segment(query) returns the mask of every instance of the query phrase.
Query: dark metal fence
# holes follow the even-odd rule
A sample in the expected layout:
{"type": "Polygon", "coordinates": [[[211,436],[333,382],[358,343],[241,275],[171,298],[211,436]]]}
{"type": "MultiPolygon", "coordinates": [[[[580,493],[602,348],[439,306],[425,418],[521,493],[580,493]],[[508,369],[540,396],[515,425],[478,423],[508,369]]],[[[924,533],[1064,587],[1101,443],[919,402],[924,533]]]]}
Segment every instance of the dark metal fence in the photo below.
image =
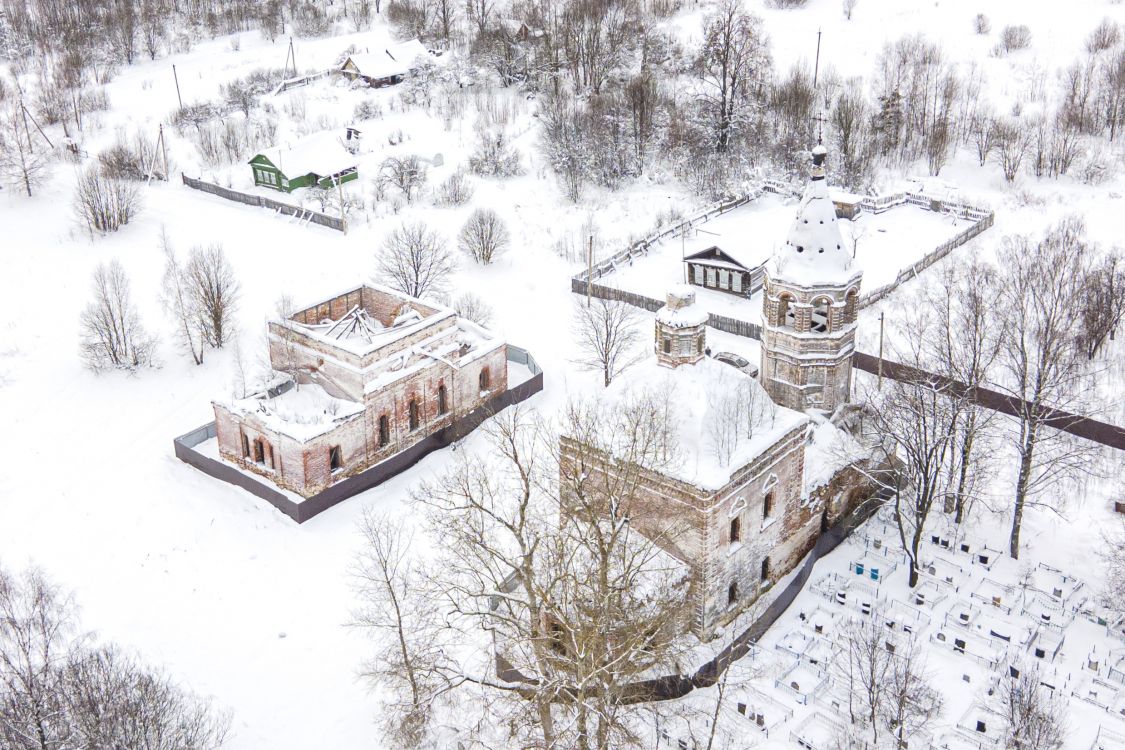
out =
{"type": "Polygon", "coordinates": [[[263,196],[245,193],[201,180],[187,177],[183,172],[181,175],[183,183],[189,187],[227,199],[245,204],[263,207],[285,215],[294,216],[306,223],[310,222],[346,233],[346,222],[341,218],[274,200],[263,196]]]}
{"type": "Polygon", "coordinates": [[[195,447],[216,435],[215,422],[202,426],[173,440],[175,455],[183,461],[211,476],[243,489],[268,502],[294,521],[302,523],[348,498],[374,487],[406,470],[430,453],[453,443],[469,434],[485,420],[510,406],[526,400],[543,389],[543,373],[531,355],[522,348],[508,345],[508,359],[528,367],[532,374],[531,378],[510,388],[442,429],[362,472],[342,480],[302,501],[280,491],[266,480],[244,472],[226,462],[203,455],[195,447]]]}

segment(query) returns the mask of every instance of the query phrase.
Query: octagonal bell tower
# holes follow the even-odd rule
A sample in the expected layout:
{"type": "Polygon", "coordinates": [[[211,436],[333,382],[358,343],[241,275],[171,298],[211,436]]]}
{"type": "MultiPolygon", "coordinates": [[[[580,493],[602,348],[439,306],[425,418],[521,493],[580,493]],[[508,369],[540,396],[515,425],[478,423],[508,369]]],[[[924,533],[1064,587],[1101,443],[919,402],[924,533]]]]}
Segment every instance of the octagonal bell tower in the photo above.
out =
{"type": "Polygon", "coordinates": [[[786,241],[765,265],[760,381],[776,404],[802,411],[813,407],[831,412],[849,400],[861,273],[845,248],[826,180],[827,150],[820,144],[813,149],[811,175],[786,241]]]}

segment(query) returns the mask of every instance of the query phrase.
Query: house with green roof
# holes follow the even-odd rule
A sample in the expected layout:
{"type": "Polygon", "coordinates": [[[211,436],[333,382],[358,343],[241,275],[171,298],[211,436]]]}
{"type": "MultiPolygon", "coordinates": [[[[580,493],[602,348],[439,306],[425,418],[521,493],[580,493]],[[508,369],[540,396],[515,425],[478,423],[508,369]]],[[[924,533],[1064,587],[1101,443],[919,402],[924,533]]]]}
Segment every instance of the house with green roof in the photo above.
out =
{"type": "Polygon", "coordinates": [[[286,192],[305,187],[335,188],[338,184],[358,179],[357,156],[346,149],[339,136],[329,130],[307,136],[289,145],[272,147],[264,150],[248,160],[253,172],[255,184],[286,192]]]}

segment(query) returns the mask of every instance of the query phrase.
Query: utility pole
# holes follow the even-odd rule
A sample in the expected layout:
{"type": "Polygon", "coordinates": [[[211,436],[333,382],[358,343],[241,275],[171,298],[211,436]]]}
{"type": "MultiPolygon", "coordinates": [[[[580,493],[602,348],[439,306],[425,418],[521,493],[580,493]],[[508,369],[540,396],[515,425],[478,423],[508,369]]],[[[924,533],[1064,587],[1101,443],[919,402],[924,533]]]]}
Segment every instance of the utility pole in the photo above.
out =
{"type": "Polygon", "coordinates": [[[297,74],[297,69],[295,57],[295,51],[292,37],[290,37],[287,55],[286,64],[287,69],[291,64],[292,74],[295,78],[297,74]]]}
{"type": "Polygon", "coordinates": [[[588,264],[586,298],[587,307],[589,307],[591,302],[593,271],[593,235],[591,234],[588,239],[588,250],[587,254],[588,264]]]}
{"type": "Polygon", "coordinates": [[[337,178],[337,183],[339,195],[340,207],[340,215],[344,234],[347,235],[347,221],[345,209],[345,201],[343,187],[343,181],[342,176],[337,178]]]}
{"type": "Polygon", "coordinates": [[[165,180],[170,182],[170,175],[168,158],[167,154],[166,143],[162,123],[159,128],[159,139],[163,155],[165,180]]]}
{"type": "Polygon", "coordinates": [[[885,313],[881,311],[880,316],[879,351],[878,360],[878,388],[881,392],[883,377],[883,363],[884,341],[884,317],[885,313]]]}
{"type": "Polygon", "coordinates": [[[176,88],[179,106],[180,110],[183,110],[182,98],[178,81],[178,76],[175,64],[173,64],[172,67],[176,88]]]}
{"type": "Polygon", "coordinates": [[[817,43],[814,70],[814,91],[817,86],[818,77],[819,61],[821,41],[822,31],[818,28],[817,37],[817,43]]]}

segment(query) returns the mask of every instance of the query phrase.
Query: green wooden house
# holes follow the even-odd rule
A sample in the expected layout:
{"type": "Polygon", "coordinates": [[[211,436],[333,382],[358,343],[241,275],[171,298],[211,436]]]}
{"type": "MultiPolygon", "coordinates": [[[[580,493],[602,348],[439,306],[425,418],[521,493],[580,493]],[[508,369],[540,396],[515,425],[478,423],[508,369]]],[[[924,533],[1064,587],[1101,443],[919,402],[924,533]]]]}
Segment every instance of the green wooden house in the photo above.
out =
{"type": "Polygon", "coordinates": [[[358,179],[357,157],[344,147],[339,136],[329,130],[308,136],[285,147],[277,146],[264,150],[249,160],[255,184],[286,192],[305,187],[333,188],[338,184],[358,179]]]}

